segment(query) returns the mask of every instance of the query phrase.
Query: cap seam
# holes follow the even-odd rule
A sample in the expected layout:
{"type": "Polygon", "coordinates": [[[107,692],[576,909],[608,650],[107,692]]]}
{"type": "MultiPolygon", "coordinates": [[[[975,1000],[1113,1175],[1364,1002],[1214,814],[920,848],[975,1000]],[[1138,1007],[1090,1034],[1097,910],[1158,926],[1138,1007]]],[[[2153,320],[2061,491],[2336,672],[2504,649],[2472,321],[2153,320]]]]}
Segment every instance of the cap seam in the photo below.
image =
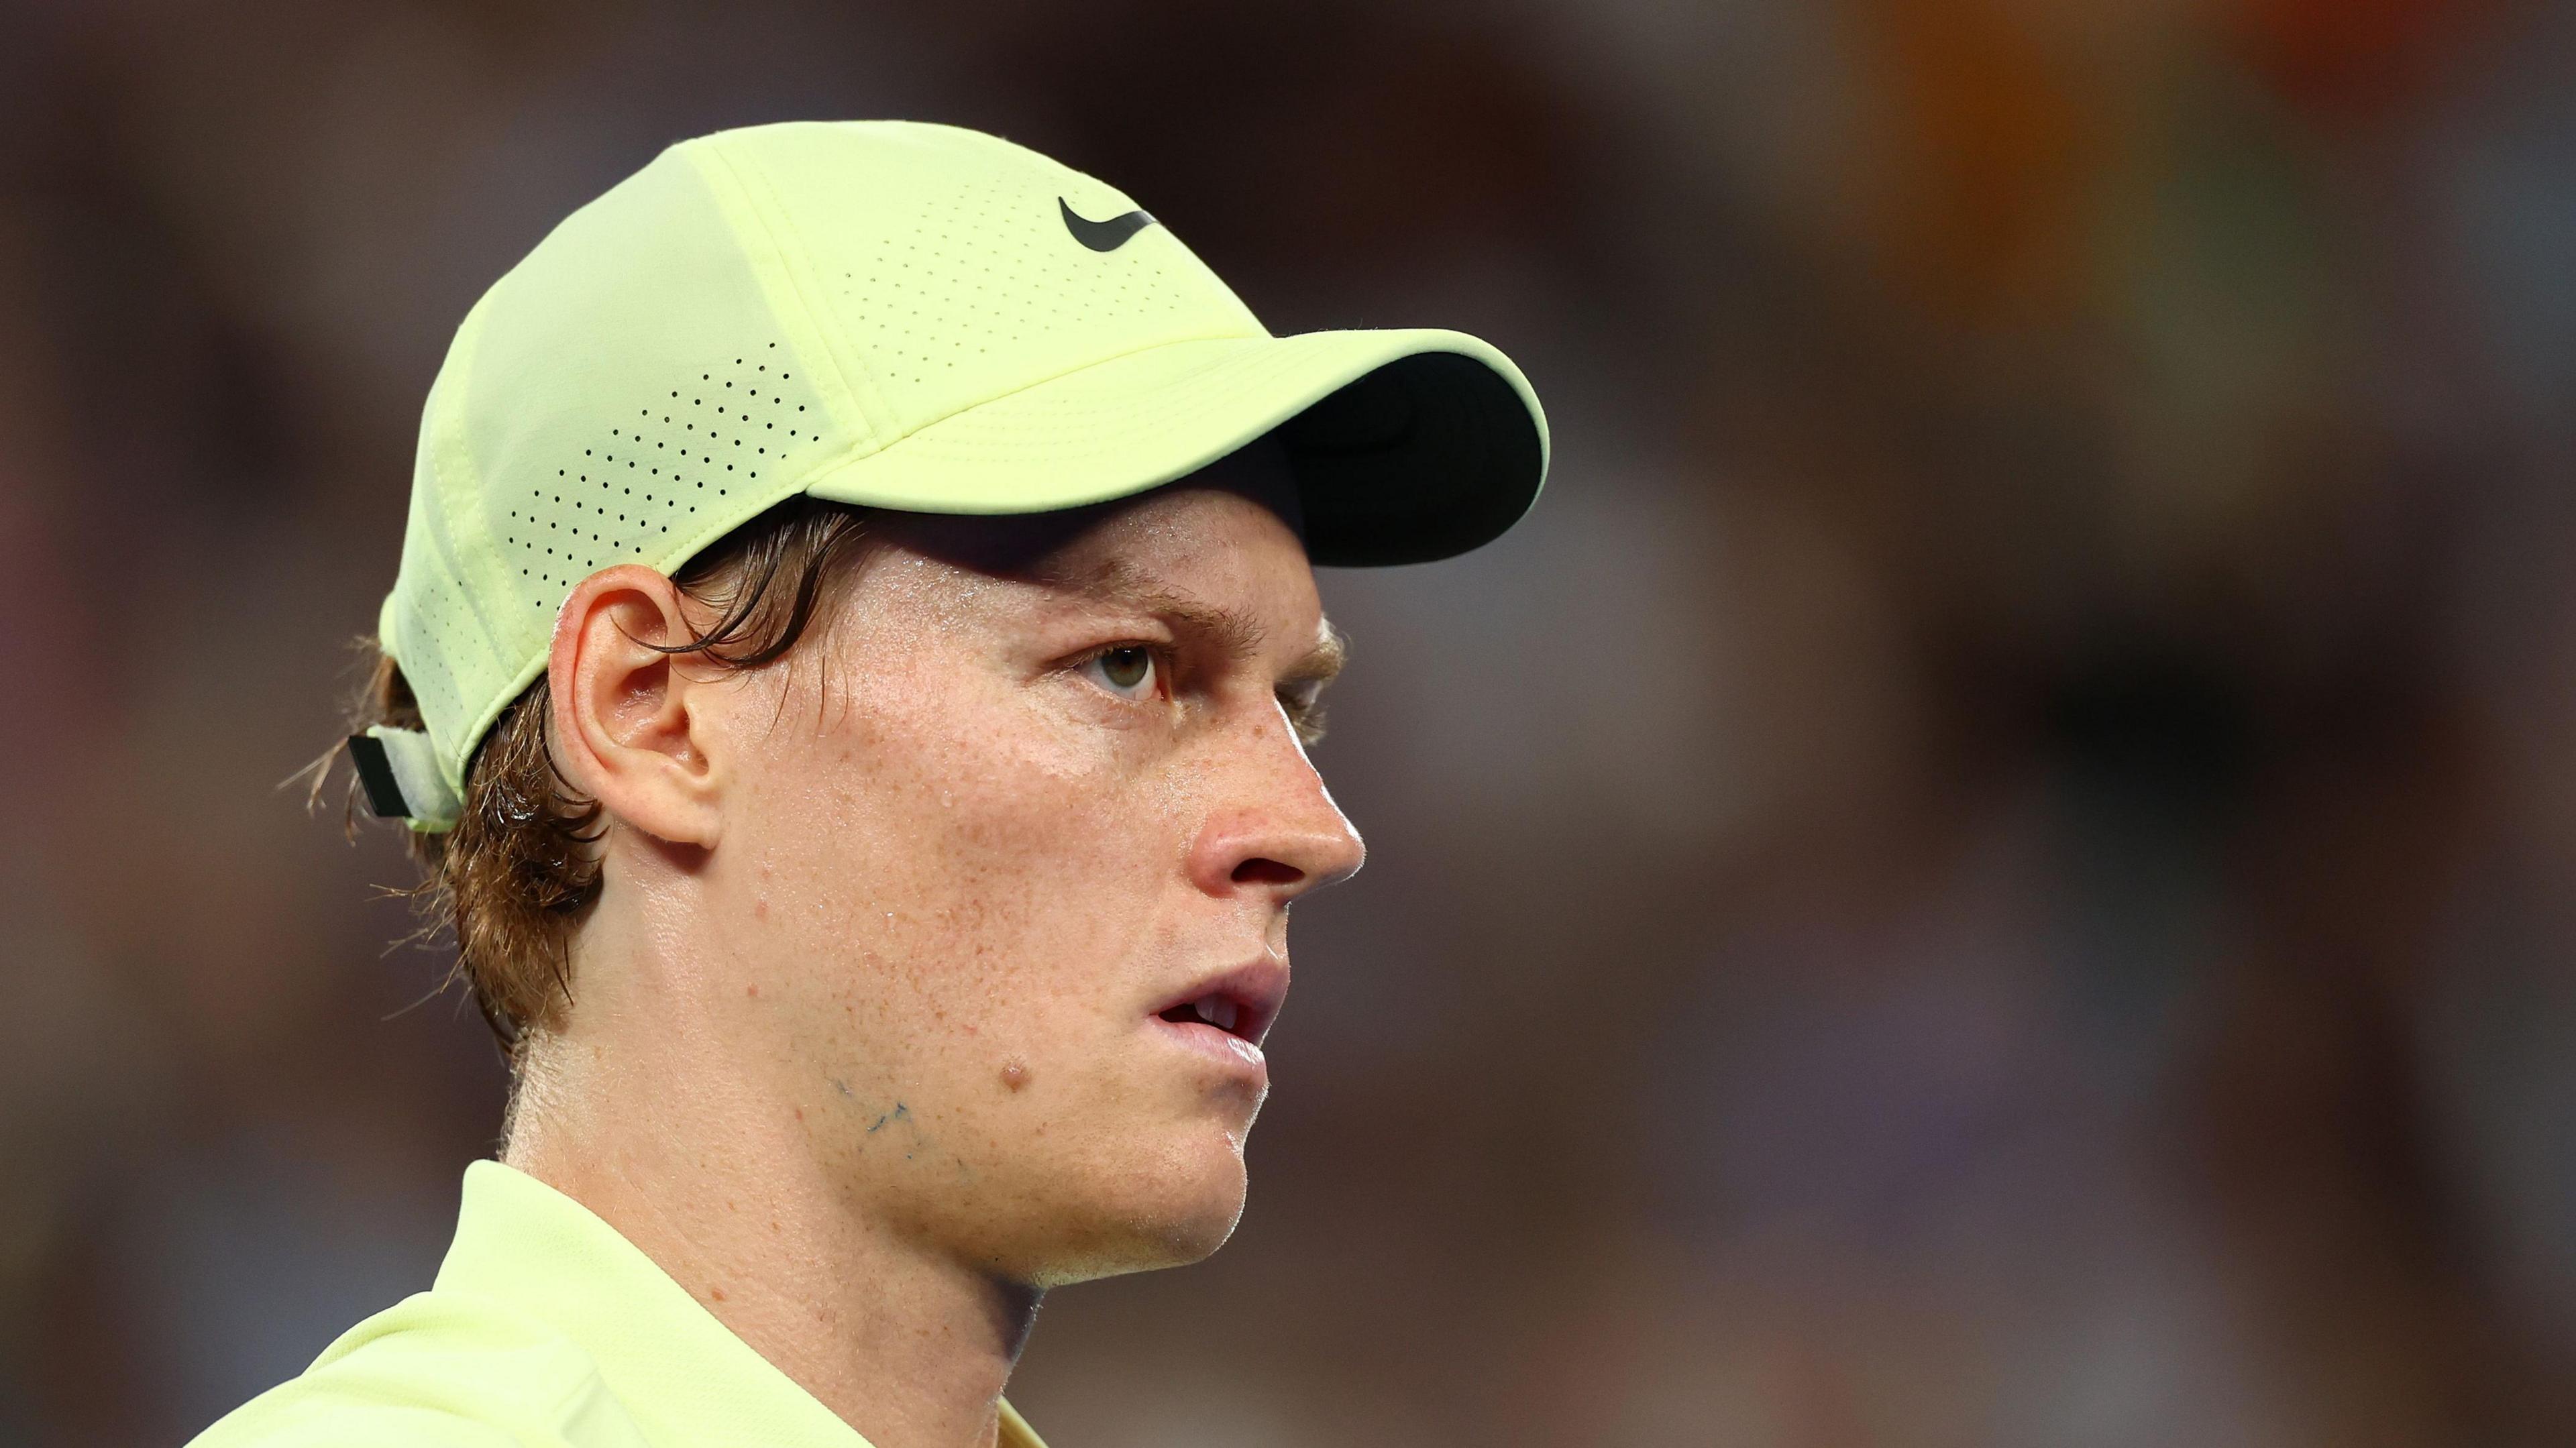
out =
{"type": "MultiPolygon", "coordinates": [[[[488,318],[485,302],[478,302],[460,326],[460,337],[450,353],[459,366],[452,383],[452,405],[443,409],[428,459],[437,496],[455,500],[448,530],[434,530],[429,541],[434,549],[444,545],[449,556],[440,561],[471,609],[476,641],[490,661],[505,662],[490,612],[494,588],[489,566],[477,561],[490,552],[481,475],[463,434],[472,377],[479,360],[479,342],[488,318]],[[448,479],[460,471],[468,481],[461,489],[449,486],[448,479]],[[474,535],[470,540],[461,536],[469,527],[474,535]]],[[[423,709],[447,781],[462,797],[466,751],[462,741],[480,738],[496,708],[445,742],[436,738],[437,722],[423,709]]],[[[439,391],[450,391],[447,378],[440,378],[439,391]]],[[[452,679],[461,673],[451,662],[448,671],[452,679]]],[[[512,591],[505,587],[496,591],[508,596],[512,591]]]]}
{"type": "MultiPolygon", "coordinates": [[[[745,246],[745,258],[759,275],[773,262],[786,292],[829,365],[851,410],[856,414],[855,447],[880,446],[903,432],[864,361],[842,345],[825,309],[816,304],[814,288],[807,284],[812,267],[801,246],[790,247],[791,230],[773,183],[752,157],[736,157],[713,136],[701,148],[740,193],[741,207],[768,247],[768,256],[759,256],[745,246]]],[[[709,166],[699,166],[700,174],[717,190],[709,166]]]]}

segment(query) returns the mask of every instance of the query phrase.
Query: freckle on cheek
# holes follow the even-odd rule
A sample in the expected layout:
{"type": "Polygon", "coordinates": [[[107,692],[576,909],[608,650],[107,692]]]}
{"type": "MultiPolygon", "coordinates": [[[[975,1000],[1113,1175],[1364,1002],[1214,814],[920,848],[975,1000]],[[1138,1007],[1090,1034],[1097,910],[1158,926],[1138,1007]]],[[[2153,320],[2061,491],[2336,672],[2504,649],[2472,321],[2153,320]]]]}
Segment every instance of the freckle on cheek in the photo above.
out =
{"type": "Polygon", "coordinates": [[[1016,1092],[1024,1088],[1029,1078],[1029,1072],[1021,1063],[1014,1061],[1003,1066],[1000,1077],[1008,1090],[1016,1092]]]}

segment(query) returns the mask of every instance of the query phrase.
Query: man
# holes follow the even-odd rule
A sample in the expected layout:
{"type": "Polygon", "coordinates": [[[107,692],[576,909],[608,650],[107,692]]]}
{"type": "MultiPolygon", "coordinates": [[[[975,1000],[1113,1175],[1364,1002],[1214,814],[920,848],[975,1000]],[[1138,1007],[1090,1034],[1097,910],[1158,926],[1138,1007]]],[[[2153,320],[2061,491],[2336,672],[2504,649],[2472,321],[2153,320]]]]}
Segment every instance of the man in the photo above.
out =
{"type": "Polygon", "coordinates": [[[427,402],[401,570],[379,620],[384,661],[350,757],[377,813],[406,817],[473,994],[509,1046],[514,1084],[501,1160],[469,1166],[456,1241],[432,1288],[353,1328],[307,1371],[209,1429],[203,1444],[796,1444],[928,1448],[1037,1443],[1001,1395],[1043,1290],[1058,1284],[1198,1260],[1223,1243],[1243,1205],[1243,1141],[1268,1086],[1261,1041],[1286,992],[1289,902],[1358,869],[1362,847],[1305,758],[1320,691],[1341,660],[1308,563],[1385,564],[1447,557],[1500,534],[1536,496],[1548,445],[1539,406],[1512,364],[1474,338],[1426,330],[1271,336],[1203,265],[1122,193],[1015,146],[964,130],[905,124],[789,124],[686,141],[564,222],[468,314],[427,402]]]}

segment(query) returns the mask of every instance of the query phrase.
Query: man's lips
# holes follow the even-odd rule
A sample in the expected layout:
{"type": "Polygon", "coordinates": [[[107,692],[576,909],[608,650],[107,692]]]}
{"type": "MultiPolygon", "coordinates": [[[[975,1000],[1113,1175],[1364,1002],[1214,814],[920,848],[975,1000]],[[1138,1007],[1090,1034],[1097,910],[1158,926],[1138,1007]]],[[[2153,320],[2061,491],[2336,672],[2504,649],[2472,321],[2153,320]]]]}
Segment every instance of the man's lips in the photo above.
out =
{"type": "Polygon", "coordinates": [[[1252,961],[1202,978],[1158,1004],[1149,1014],[1178,1027],[1204,1027],[1231,1037],[1256,1049],[1277,1016],[1289,985],[1289,966],[1267,953],[1252,961]]]}
{"type": "Polygon", "coordinates": [[[1267,952],[1243,964],[1206,975],[1162,998],[1148,1013],[1148,1027],[1257,1092],[1267,1092],[1268,1065],[1259,1043],[1276,1017],[1288,987],[1289,969],[1285,961],[1267,952]]]}

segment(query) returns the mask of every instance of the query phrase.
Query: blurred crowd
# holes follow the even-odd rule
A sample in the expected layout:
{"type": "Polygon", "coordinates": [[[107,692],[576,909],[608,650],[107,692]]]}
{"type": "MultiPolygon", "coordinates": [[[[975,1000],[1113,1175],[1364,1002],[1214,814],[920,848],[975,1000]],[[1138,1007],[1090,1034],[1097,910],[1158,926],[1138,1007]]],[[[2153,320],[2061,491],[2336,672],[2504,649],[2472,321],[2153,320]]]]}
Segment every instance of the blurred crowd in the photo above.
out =
{"type": "Polygon", "coordinates": [[[1317,761],[1373,845],[1367,873],[1300,909],[1298,969],[1238,1240],[1205,1267],[1063,1291],[1048,1303],[1012,1396],[1059,1448],[1183,1444],[2520,1446],[2576,1440],[2576,134],[2576,9],[2517,0],[1496,0],[1492,3],[387,3],[11,0],[0,34],[0,1254],[0,1445],[174,1445],[433,1272],[464,1162],[492,1147],[503,1083],[494,1046],[411,929],[396,838],[307,813],[283,780],[330,743],[398,549],[420,398],[465,307],[559,217],[685,134],[782,117],[906,116],[975,125],[1031,144],[1126,189],[1228,278],[1274,330],[1424,323],[1478,332],[1517,357],[1549,404],[1558,447],[1549,493],[1519,532],[1460,563],[1324,579],[1355,656],[1317,761]]]}

